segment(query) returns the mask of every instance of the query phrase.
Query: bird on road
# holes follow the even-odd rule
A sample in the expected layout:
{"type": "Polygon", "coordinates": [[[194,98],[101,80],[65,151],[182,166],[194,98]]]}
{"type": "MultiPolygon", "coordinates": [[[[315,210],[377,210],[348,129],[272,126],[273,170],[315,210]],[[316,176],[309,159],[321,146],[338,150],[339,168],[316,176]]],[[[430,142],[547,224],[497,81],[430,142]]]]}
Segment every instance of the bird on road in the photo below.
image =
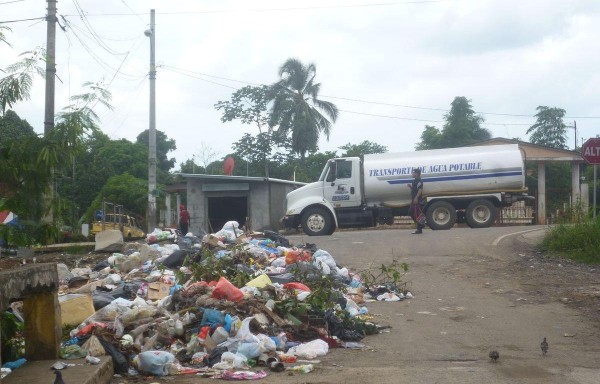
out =
{"type": "Polygon", "coordinates": [[[489,352],[489,358],[494,362],[496,362],[499,358],[499,352],[495,350],[493,350],[489,352]]]}
{"type": "Polygon", "coordinates": [[[54,370],[54,373],[56,376],[54,383],[55,384],[65,384],[65,382],[63,381],[61,372],[58,370],[54,370]]]}
{"type": "Polygon", "coordinates": [[[548,343],[546,339],[546,337],[544,337],[544,338],[540,345],[543,355],[546,355],[548,350],[548,343]]]}

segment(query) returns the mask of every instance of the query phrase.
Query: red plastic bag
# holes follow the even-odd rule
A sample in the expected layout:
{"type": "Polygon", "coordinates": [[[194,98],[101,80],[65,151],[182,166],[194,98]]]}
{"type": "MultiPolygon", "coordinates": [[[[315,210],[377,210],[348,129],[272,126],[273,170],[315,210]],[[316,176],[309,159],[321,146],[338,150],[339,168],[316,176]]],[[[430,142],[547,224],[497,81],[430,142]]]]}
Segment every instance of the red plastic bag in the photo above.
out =
{"type": "Polygon", "coordinates": [[[283,287],[287,289],[295,289],[303,291],[311,292],[311,289],[307,286],[299,282],[292,282],[284,284],[283,283],[283,287]]]}
{"type": "Polygon", "coordinates": [[[303,251],[300,250],[288,249],[285,254],[285,260],[287,265],[291,264],[296,263],[300,261],[310,261],[312,260],[312,256],[310,252],[305,250],[303,251]]]}
{"type": "Polygon", "coordinates": [[[77,337],[86,335],[90,333],[96,328],[106,328],[107,324],[99,322],[95,322],[90,324],[89,324],[82,328],[77,332],[75,336],[77,337]]]}
{"type": "Polygon", "coordinates": [[[236,302],[242,301],[243,297],[243,293],[240,289],[236,287],[224,277],[221,277],[212,293],[212,297],[218,299],[223,299],[231,301],[236,302]]]}

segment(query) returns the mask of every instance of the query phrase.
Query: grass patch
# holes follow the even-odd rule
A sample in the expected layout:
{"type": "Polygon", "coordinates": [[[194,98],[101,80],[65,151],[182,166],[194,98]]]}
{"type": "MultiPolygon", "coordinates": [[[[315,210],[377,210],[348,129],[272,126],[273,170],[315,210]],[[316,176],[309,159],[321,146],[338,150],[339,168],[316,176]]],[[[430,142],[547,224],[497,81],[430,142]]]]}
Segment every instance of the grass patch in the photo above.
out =
{"type": "Polygon", "coordinates": [[[63,252],[73,255],[89,253],[95,249],[95,245],[71,245],[63,247],[63,252]]]}
{"type": "Polygon", "coordinates": [[[600,263],[600,216],[595,219],[591,219],[575,224],[561,224],[551,229],[546,235],[542,243],[543,248],[552,252],[557,252],[571,259],[585,263],[596,264],[600,263]]]}

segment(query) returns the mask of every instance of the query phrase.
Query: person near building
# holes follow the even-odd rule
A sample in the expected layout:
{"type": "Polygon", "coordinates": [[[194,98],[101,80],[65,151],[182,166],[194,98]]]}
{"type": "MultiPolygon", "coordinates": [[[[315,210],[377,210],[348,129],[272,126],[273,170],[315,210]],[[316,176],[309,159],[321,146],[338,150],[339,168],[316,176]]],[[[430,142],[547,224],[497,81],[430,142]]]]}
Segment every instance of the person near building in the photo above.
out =
{"type": "Polygon", "coordinates": [[[188,232],[190,220],[190,216],[189,213],[184,205],[180,205],[179,222],[179,229],[182,235],[185,236],[188,232]]]}
{"type": "Polygon", "coordinates": [[[411,217],[417,226],[416,230],[411,234],[421,234],[423,229],[425,225],[425,216],[423,210],[423,182],[421,178],[421,170],[418,168],[414,168],[412,172],[413,182],[407,186],[411,189],[411,203],[409,209],[411,217]]]}

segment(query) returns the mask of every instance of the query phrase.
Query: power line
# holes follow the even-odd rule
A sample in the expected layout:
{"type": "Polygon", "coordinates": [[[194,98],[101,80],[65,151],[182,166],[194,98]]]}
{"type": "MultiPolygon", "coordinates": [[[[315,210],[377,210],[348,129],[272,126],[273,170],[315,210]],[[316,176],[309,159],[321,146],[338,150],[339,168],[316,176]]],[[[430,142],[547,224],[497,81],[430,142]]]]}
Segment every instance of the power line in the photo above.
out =
{"type": "MultiPolygon", "coordinates": [[[[424,119],[412,118],[369,113],[346,110],[341,109],[338,111],[353,114],[391,119],[410,121],[426,122],[437,123],[443,123],[444,121],[440,120],[424,119]]],[[[227,88],[238,90],[239,88],[227,85],[217,82],[205,79],[186,72],[191,72],[193,71],[182,70],[169,66],[163,66],[163,68],[170,71],[186,76],[227,88]]],[[[201,75],[214,78],[218,78],[224,80],[237,82],[250,85],[259,85],[257,84],[215,76],[196,73],[201,75]]],[[[530,124],[520,123],[485,123],[483,124],[496,125],[523,125],[530,126],[530,124]]]]}
{"type": "MultiPolygon", "coordinates": [[[[136,80],[145,75],[134,75],[121,72],[120,69],[115,69],[94,52],[75,31],[73,28],[69,28],[69,30],[82,46],[88,53],[100,66],[106,70],[110,70],[111,72],[115,72],[121,75],[132,78],[136,80]]],[[[68,20],[64,19],[67,24],[67,26],[71,26],[71,24],[68,20]]]]}
{"type": "Polygon", "coordinates": [[[140,15],[135,13],[131,7],[123,0],[120,1],[131,11],[131,14],[137,16],[138,19],[142,22],[144,26],[148,25],[148,23],[140,17],[140,15]]]}
{"type": "Polygon", "coordinates": [[[340,112],[343,112],[353,114],[384,118],[402,120],[412,121],[427,122],[442,123],[445,121],[439,120],[419,119],[394,116],[375,114],[360,112],[345,110],[339,109],[340,112]]]}
{"type": "MultiPolygon", "coordinates": [[[[414,106],[399,104],[365,100],[342,97],[323,95],[319,95],[323,98],[335,99],[340,100],[350,101],[368,104],[407,108],[411,109],[426,110],[440,112],[450,112],[450,109],[414,106]]],[[[207,74],[165,65],[162,67],[178,73],[205,81],[210,82],[210,81],[188,74],[190,73],[207,77],[255,86],[259,86],[260,84],[207,74]]],[[[475,113],[483,115],[505,116],[514,117],[521,117],[534,118],[534,115],[485,112],[481,112],[475,111],[475,113]]],[[[495,123],[483,122],[483,124],[494,125],[511,125],[515,126],[522,125],[531,125],[526,123],[495,123]]],[[[580,117],[566,116],[565,119],[575,119],[579,118],[596,119],[600,119],[600,117],[594,116],[580,117]]],[[[373,116],[396,118],[390,116],[373,114],[373,116]]],[[[223,85],[223,84],[212,82],[217,85],[223,85]]],[[[419,121],[419,119],[411,119],[414,120],[419,121]]],[[[426,121],[434,121],[432,120],[423,120],[426,121]]],[[[407,118],[399,118],[403,120],[407,118]]],[[[228,86],[230,88],[236,88],[228,86]]],[[[345,111],[351,113],[351,111],[345,111]]]]}
{"type": "Polygon", "coordinates": [[[236,90],[239,88],[230,86],[216,82],[205,79],[202,78],[191,74],[185,73],[176,69],[172,67],[164,66],[160,66],[163,68],[172,72],[189,77],[193,78],[213,84],[232,89],[236,90]]]}
{"type": "Polygon", "coordinates": [[[13,0],[11,1],[0,2],[0,5],[3,5],[8,4],[22,2],[26,0],[13,0]]]}
{"type": "Polygon", "coordinates": [[[0,24],[14,23],[19,22],[29,21],[36,20],[45,20],[46,18],[46,16],[42,16],[44,17],[31,18],[14,20],[8,20],[0,21],[0,24]]]}
{"type": "Polygon", "coordinates": [[[100,47],[104,49],[107,52],[113,55],[123,55],[126,53],[120,53],[115,51],[106,44],[102,39],[95,31],[85,14],[85,13],[77,0],[72,0],[86,29],[90,32],[92,39],[96,41],[100,47]]]}
{"type": "MultiPolygon", "coordinates": [[[[261,8],[249,9],[227,10],[199,11],[185,11],[163,12],[156,12],[157,15],[180,15],[230,13],[257,12],[284,12],[289,11],[312,10],[338,9],[345,8],[355,8],[376,7],[387,6],[406,5],[421,4],[440,3],[453,1],[455,0],[414,0],[416,1],[392,2],[384,3],[335,5],[327,6],[294,7],[282,8],[261,8]]],[[[96,14],[87,14],[87,16],[119,16],[146,15],[147,13],[100,13],[96,14]]],[[[77,16],[75,15],[67,15],[70,16],[77,16]]]]}

